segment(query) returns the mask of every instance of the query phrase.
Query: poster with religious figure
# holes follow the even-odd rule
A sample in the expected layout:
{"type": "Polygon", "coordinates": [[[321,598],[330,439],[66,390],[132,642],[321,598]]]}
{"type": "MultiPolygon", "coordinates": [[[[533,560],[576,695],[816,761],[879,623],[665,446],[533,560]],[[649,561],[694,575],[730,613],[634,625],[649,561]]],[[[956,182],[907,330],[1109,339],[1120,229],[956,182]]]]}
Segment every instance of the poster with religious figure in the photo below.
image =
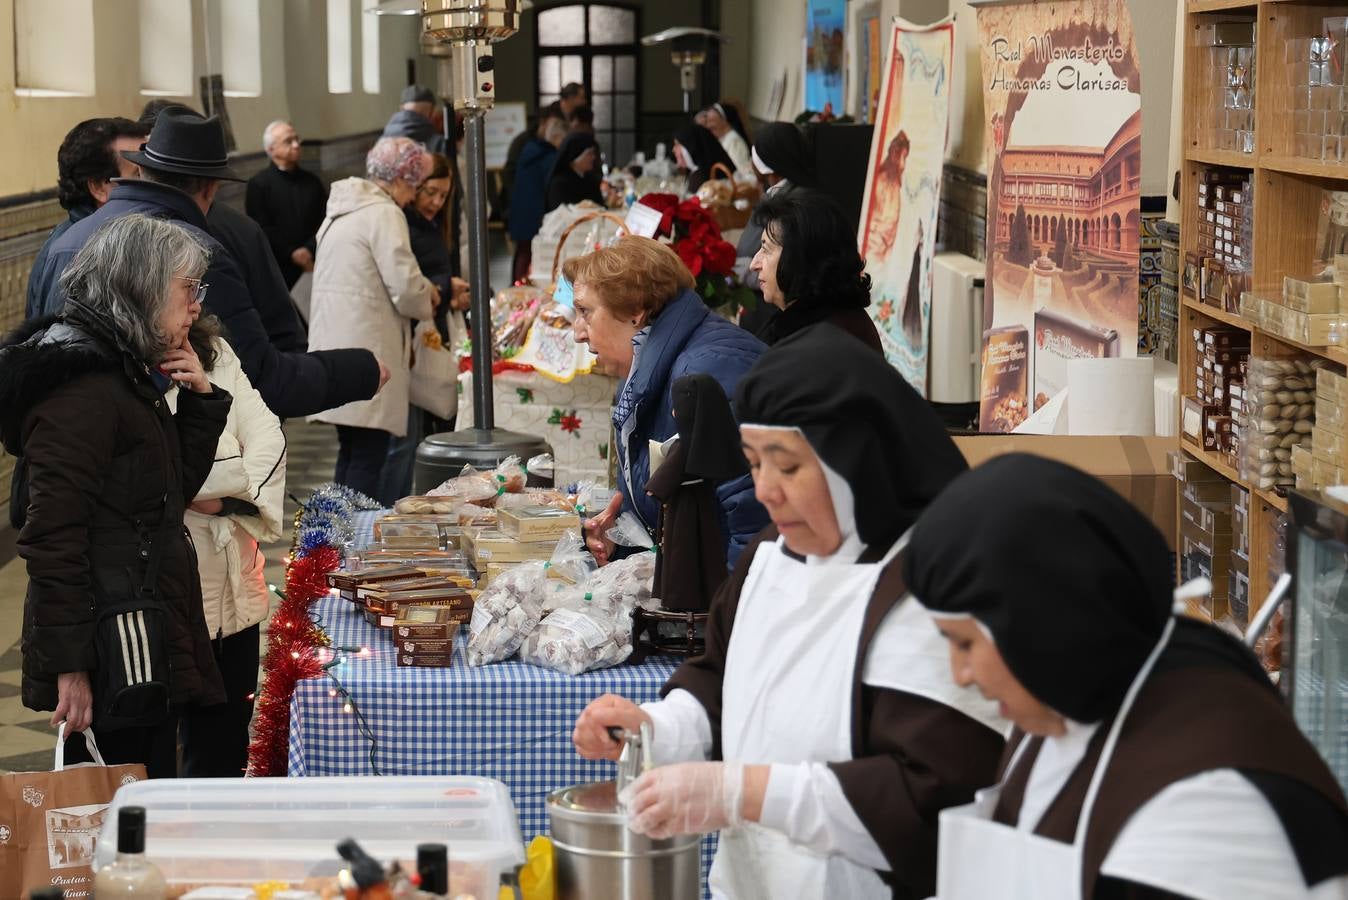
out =
{"type": "Polygon", "coordinates": [[[876,325],[887,358],[918,392],[926,396],[933,259],[950,107],[950,79],[954,40],[954,19],[919,27],[896,17],[892,25],[878,103],[858,241],[872,284],[870,314],[876,325]]]}
{"type": "Polygon", "coordinates": [[[1009,432],[1066,387],[1068,362],[1075,358],[1136,356],[1141,172],[1140,74],[1127,0],[1029,0],[977,10],[987,133],[988,199],[980,431],[1009,432]]]}

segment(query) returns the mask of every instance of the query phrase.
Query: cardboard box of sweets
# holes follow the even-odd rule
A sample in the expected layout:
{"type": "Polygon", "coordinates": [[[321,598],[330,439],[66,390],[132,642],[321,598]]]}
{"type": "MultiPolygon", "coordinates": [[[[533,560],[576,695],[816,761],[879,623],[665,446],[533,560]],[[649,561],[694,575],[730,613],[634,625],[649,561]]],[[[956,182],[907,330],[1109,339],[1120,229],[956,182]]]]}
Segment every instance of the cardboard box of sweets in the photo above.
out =
{"type": "Polygon", "coordinates": [[[398,667],[412,667],[445,668],[452,666],[452,654],[428,655],[400,653],[396,653],[396,663],[398,667]]]}
{"type": "Polygon", "coordinates": [[[422,570],[411,566],[396,565],[363,568],[351,571],[338,570],[328,574],[326,580],[329,587],[338,591],[340,596],[353,602],[357,600],[357,588],[363,584],[375,584],[422,576],[422,570]]]}
{"type": "Polygon", "coordinates": [[[445,607],[453,613],[461,613],[471,615],[473,600],[466,590],[448,586],[444,586],[437,588],[405,591],[371,592],[366,595],[363,602],[366,609],[383,614],[396,616],[400,610],[412,606],[434,606],[445,607]]]}
{"type": "Polygon", "coordinates": [[[397,627],[395,623],[394,643],[399,654],[409,654],[415,656],[448,656],[453,654],[453,639],[446,640],[434,639],[404,639],[397,637],[397,627]]]}
{"type": "Polygon", "coordinates": [[[432,640],[451,641],[461,624],[451,608],[440,606],[413,606],[400,607],[394,626],[394,639],[405,640],[432,640]]]}
{"type": "Polygon", "coordinates": [[[569,530],[579,530],[579,521],[576,513],[566,511],[550,506],[529,506],[498,510],[498,528],[500,532],[522,542],[545,541],[557,541],[569,530]]]}
{"type": "Polygon", "coordinates": [[[362,583],[356,588],[355,599],[359,602],[365,601],[368,596],[373,593],[385,594],[391,592],[398,592],[414,590],[440,589],[452,584],[446,577],[434,574],[428,575],[423,571],[419,575],[392,581],[362,583]]]}
{"type": "Polygon", "coordinates": [[[556,544],[556,540],[526,542],[518,540],[495,529],[470,530],[465,532],[464,538],[467,543],[465,550],[477,568],[482,569],[478,562],[509,563],[550,559],[556,544]]]}

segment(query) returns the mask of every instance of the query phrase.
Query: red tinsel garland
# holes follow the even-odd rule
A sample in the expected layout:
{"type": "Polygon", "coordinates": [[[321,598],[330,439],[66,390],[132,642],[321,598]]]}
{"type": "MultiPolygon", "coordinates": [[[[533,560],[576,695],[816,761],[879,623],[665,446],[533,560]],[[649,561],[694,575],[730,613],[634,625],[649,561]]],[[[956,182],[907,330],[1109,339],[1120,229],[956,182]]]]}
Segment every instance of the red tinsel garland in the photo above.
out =
{"type": "Polygon", "coordinates": [[[340,566],[340,552],[332,546],[321,546],[305,554],[293,557],[287,568],[284,597],[270,620],[267,650],[263,661],[264,675],[262,686],[257,696],[253,738],[249,750],[248,775],[253,776],[282,776],[287,773],[290,702],[298,680],[321,675],[321,664],[314,654],[314,648],[329,644],[327,636],[313,623],[308,614],[309,606],[328,591],[325,575],[340,566]]]}

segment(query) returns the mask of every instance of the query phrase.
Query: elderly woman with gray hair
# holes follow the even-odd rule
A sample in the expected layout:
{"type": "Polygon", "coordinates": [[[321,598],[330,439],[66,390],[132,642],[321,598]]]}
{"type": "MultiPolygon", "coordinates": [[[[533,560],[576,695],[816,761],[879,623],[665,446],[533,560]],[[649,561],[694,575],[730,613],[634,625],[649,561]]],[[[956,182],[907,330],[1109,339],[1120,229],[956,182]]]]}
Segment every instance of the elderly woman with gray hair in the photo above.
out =
{"type": "Polygon", "coordinates": [[[18,461],[11,515],[21,527],[17,544],[29,577],[23,624],[22,702],[31,710],[53,710],[52,723],[73,732],[96,726],[104,759],[111,763],[144,763],[152,777],[175,776],[177,716],[189,707],[222,703],[225,697],[204,619],[196,561],[183,529],[183,510],[207,478],[232,398],[211,384],[187,336],[206,291],[207,249],[189,231],[171,222],[136,214],[114,220],[97,232],[64,270],[60,284],[68,299],[61,316],[32,321],[0,342],[0,442],[18,461]],[[171,415],[164,394],[175,383],[180,389],[176,415],[171,415]]]}
{"type": "Polygon", "coordinates": [[[314,415],[311,420],[336,425],[340,445],[334,480],[389,504],[397,497],[380,497],[380,479],[392,436],[405,437],[408,422],[411,352],[411,320],[431,319],[441,297],[437,288],[423,275],[412,250],[407,222],[402,208],[415,197],[417,188],[430,172],[432,160],[421,145],[405,137],[385,137],[376,142],[366,159],[367,178],[351,177],[332,184],[326,218],[319,231],[310,312],[309,350],[349,347],[367,348],[387,364],[392,373],[384,389],[371,400],[355,402],[314,415]]]}

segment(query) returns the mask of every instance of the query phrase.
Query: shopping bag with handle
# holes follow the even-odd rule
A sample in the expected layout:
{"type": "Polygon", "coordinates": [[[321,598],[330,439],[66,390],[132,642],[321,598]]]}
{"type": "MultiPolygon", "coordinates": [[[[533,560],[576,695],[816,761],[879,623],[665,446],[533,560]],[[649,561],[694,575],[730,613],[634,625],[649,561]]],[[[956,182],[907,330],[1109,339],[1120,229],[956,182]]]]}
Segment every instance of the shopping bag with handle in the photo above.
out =
{"type": "Polygon", "coordinates": [[[0,900],[20,900],[37,888],[53,886],[63,888],[66,900],[91,897],[95,843],[114,795],[121,786],[147,779],[143,764],[107,765],[98,750],[92,730],[83,732],[93,763],[65,765],[65,722],[58,729],[53,771],[43,772],[11,773],[0,776],[0,900]]]}

